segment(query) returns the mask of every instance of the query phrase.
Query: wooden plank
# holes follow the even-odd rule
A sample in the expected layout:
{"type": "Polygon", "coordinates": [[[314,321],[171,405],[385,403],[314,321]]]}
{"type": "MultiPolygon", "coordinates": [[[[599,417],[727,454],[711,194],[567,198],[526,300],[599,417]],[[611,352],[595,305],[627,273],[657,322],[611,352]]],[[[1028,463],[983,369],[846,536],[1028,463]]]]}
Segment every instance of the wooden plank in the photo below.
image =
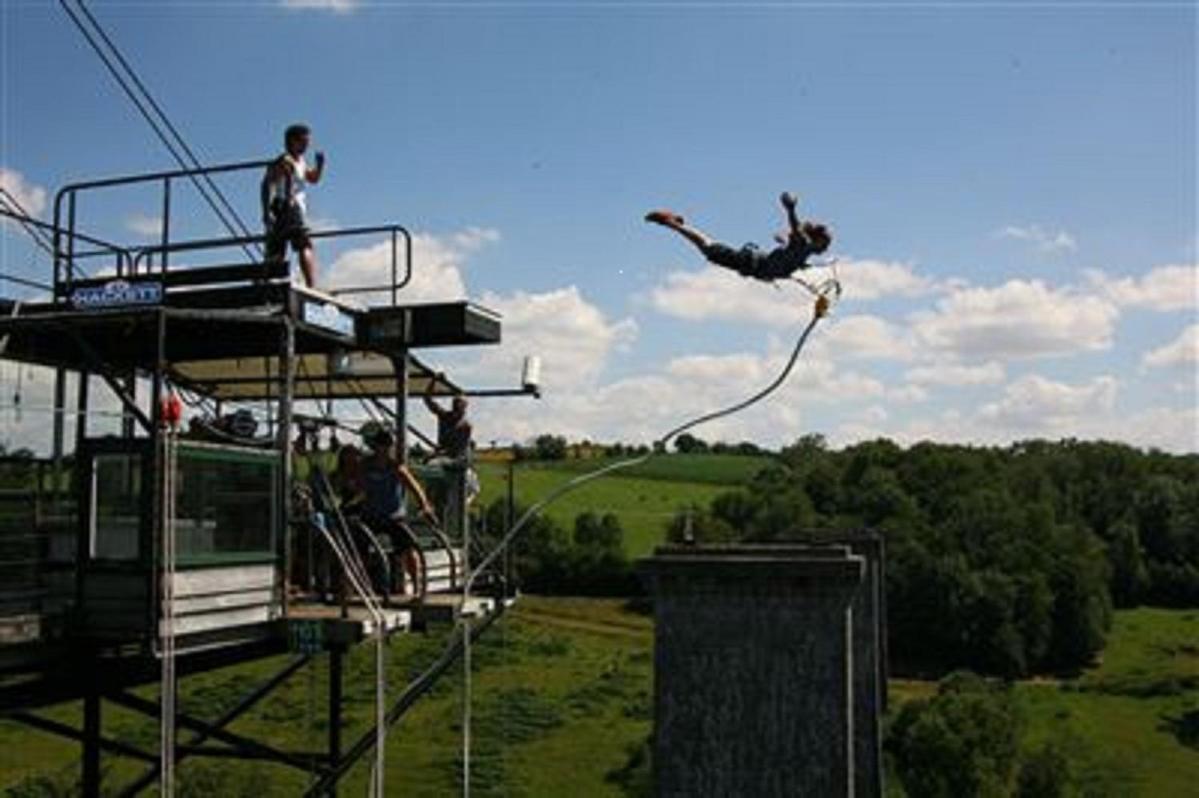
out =
{"type": "Polygon", "coordinates": [[[238,592],[178,598],[174,602],[176,616],[274,604],[281,603],[278,594],[272,588],[263,590],[251,590],[238,592]]]}
{"type": "MultiPolygon", "coordinates": [[[[174,620],[173,628],[176,635],[183,635],[222,629],[237,626],[261,623],[272,620],[274,615],[270,606],[264,606],[229,611],[182,616],[177,616],[174,620]]],[[[160,622],[160,629],[164,628],[164,622],[160,622]]]]}
{"type": "Polygon", "coordinates": [[[238,592],[257,589],[272,588],[279,582],[278,567],[274,564],[235,566],[223,568],[207,568],[177,571],[174,577],[173,589],[176,597],[183,598],[191,596],[238,592]]]}

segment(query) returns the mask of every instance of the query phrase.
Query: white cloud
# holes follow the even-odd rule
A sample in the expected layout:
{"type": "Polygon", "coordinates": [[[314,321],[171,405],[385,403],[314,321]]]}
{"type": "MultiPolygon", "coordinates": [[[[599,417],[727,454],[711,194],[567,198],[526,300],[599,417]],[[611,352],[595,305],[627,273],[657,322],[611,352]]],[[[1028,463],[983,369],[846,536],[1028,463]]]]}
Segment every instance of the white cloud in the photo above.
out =
{"type": "Polygon", "coordinates": [[[1027,358],[1105,349],[1111,345],[1114,323],[1120,314],[1116,306],[1104,299],[1048,287],[1039,280],[1028,281],[1015,279],[993,288],[957,288],[937,303],[935,310],[915,313],[911,318],[917,335],[928,346],[945,353],[970,359],[984,358],[1027,358]]]}
{"type": "Polygon", "coordinates": [[[489,244],[498,243],[502,238],[498,230],[491,228],[484,228],[476,226],[472,226],[452,234],[450,239],[454,246],[463,252],[473,252],[489,244]]]}
{"type": "Polygon", "coordinates": [[[670,376],[697,381],[719,380],[740,384],[752,384],[766,379],[764,372],[765,363],[762,357],[754,354],[743,353],[728,355],[694,355],[675,358],[668,363],[666,371],[670,376]]]}
{"type": "MultiPolygon", "coordinates": [[[[50,456],[52,449],[53,403],[55,374],[54,369],[6,360],[0,360],[0,439],[8,451],[26,448],[43,457],[50,456]],[[15,406],[14,398],[20,393],[20,410],[15,406]]],[[[89,406],[88,435],[116,434],[121,429],[120,402],[101,379],[94,375],[89,384],[89,406]]],[[[73,451],[76,416],[73,410],[79,376],[74,372],[67,372],[66,393],[69,398],[66,420],[66,451],[73,451]]],[[[148,412],[148,392],[144,383],[138,386],[139,405],[148,412]]]]}
{"type": "Polygon", "coordinates": [[[796,286],[790,285],[775,290],[761,282],[744,278],[728,270],[712,267],[696,271],[678,271],[668,274],[664,283],[651,290],[649,299],[654,308],[668,315],[689,320],[727,320],[774,326],[788,326],[796,324],[809,312],[810,306],[806,293],[796,286]]]}
{"type": "Polygon", "coordinates": [[[887,389],[886,394],[887,398],[893,402],[904,404],[913,404],[923,402],[929,400],[929,394],[926,389],[918,385],[908,384],[887,389]]]}
{"type": "Polygon", "coordinates": [[[1174,264],[1157,267],[1138,277],[1111,277],[1101,271],[1088,271],[1088,277],[1094,286],[1111,301],[1120,306],[1137,307],[1161,312],[1199,308],[1199,264],[1174,264]]]}
{"type": "Polygon", "coordinates": [[[1014,239],[1031,243],[1041,252],[1051,254],[1077,250],[1077,243],[1074,237],[1064,230],[1050,231],[1034,224],[1027,226],[1007,225],[996,233],[996,237],[1014,239]]]}
{"type": "MultiPolygon", "coordinates": [[[[413,234],[413,272],[411,281],[401,292],[403,302],[450,301],[464,298],[467,292],[461,269],[467,257],[487,244],[499,239],[499,233],[493,230],[472,227],[444,236],[413,234]]],[[[384,285],[390,280],[392,248],[389,240],[377,244],[347,251],[322,270],[317,280],[331,288],[384,285]]],[[[358,299],[365,301],[379,301],[386,293],[358,295],[358,299]]],[[[403,252],[401,248],[399,268],[403,269],[403,252]]]]}
{"type": "Polygon", "coordinates": [[[979,417],[986,421],[1007,427],[1018,437],[1037,434],[1041,431],[1051,429],[1063,434],[1087,426],[1097,418],[1110,414],[1114,407],[1118,384],[1116,378],[1104,375],[1082,384],[1071,384],[1055,381],[1037,374],[1027,374],[1007,385],[1000,401],[984,405],[979,412],[979,417]]]}
{"type": "MultiPolygon", "coordinates": [[[[811,305],[811,295],[792,283],[781,281],[772,286],[760,281],[745,278],[729,270],[712,266],[696,271],[676,271],[667,275],[664,282],[650,291],[647,299],[654,308],[667,315],[690,320],[720,319],[772,326],[791,326],[808,313],[811,305]]],[[[906,264],[873,260],[842,259],[837,262],[837,273],[843,287],[843,299],[847,301],[866,301],[888,296],[910,297],[924,295],[940,290],[940,286],[928,278],[918,275],[906,264]]],[[[817,283],[832,275],[830,269],[818,267],[799,275],[810,282],[817,283]]]]}
{"type": "Polygon", "coordinates": [[[349,13],[355,10],[361,5],[360,0],[280,0],[279,5],[285,8],[295,10],[310,9],[331,11],[337,13],[349,13]]]}
{"type": "Polygon", "coordinates": [[[0,186],[6,191],[22,206],[26,213],[34,217],[40,217],[46,206],[47,193],[45,189],[28,181],[20,172],[0,166],[0,186]]]}
{"type": "Polygon", "coordinates": [[[880,424],[889,418],[889,413],[883,406],[875,404],[870,406],[864,410],[861,416],[862,421],[872,424],[880,424]]]}
{"type": "Polygon", "coordinates": [[[600,309],[586,300],[574,285],[561,289],[540,293],[517,292],[507,295],[488,293],[480,297],[481,304],[500,313],[503,320],[503,345],[499,348],[480,351],[477,358],[464,363],[465,373],[473,379],[500,380],[502,385],[515,384],[524,356],[535,355],[541,357],[543,386],[547,393],[578,390],[594,384],[613,353],[624,350],[636,339],[638,328],[633,319],[611,320],[600,309]]]}
{"type": "Polygon", "coordinates": [[[127,217],[125,221],[125,227],[130,231],[144,238],[161,237],[162,219],[160,216],[152,216],[140,213],[136,213],[127,217]]]}
{"type": "MultiPolygon", "coordinates": [[[[562,378],[554,379],[553,370],[546,369],[544,397],[537,403],[511,402],[500,408],[493,404],[481,404],[477,409],[480,429],[504,429],[503,436],[519,439],[547,431],[599,440],[652,440],[689,419],[739,403],[768,385],[781,371],[791,351],[778,348],[768,353],[698,354],[675,358],[645,372],[610,381],[562,378]]],[[[800,360],[787,382],[764,400],[734,415],[708,422],[695,429],[693,433],[709,440],[756,440],[776,447],[812,429],[808,413],[883,398],[886,392],[882,382],[868,375],[838,369],[831,361],[807,355],[800,360]]]]}
{"type": "MultiPolygon", "coordinates": [[[[1131,444],[1181,453],[1199,453],[1199,408],[1192,402],[1190,406],[1179,408],[1159,407],[1149,408],[1135,413],[1122,421],[1119,437],[1131,444]]],[[[1106,437],[1111,437],[1110,431],[1106,437]]]]}
{"type": "Polygon", "coordinates": [[[1006,376],[1002,363],[990,361],[981,365],[974,366],[949,363],[942,363],[910,369],[906,373],[906,377],[909,382],[919,385],[963,386],[993,384],[1002,382],[1006,376]]]}
{"type": "Polygon", "coordinates": [[[910,335],[906,330],[879,317],[870,315],[854,315],[841,318],[833,317],[823,330],[817,347],[821,353],[827,352],[836,357],[908,361],[914,354],[910,335]]]}
{"type": "Polygon", "coordinates": [[[899,262],[849,258],[837,261],[837,270],[847,300],[870,300],[894,296],[913,297],[927,295],[940,290],[941,286],[930,278],[917,274],[911,265],[899,262]]]}
{"type": "Polygon", "coordinates": [[[1199,364],[1199,322],[1186,328],[1171,342],[1148,352],[1142,358],[1143,365],[1149,367],[1163,367],[1179,365],[1194,365],[1199,364]]]}

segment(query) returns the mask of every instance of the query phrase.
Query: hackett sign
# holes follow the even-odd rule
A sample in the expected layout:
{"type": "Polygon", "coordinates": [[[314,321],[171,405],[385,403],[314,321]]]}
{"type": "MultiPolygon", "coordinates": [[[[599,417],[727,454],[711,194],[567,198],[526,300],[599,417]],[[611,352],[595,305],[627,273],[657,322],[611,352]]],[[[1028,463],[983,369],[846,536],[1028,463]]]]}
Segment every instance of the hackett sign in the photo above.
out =
{"type": "Polygon", "coordinates": [[[161,303],[163,296],[162,284],[155,282],[142,282],[132,283],[120,279],[107,282],[100,286],[77,288],[70,295],[71,303],[78,308],[100,308],[139,305],[152,305],[161,303]]]}

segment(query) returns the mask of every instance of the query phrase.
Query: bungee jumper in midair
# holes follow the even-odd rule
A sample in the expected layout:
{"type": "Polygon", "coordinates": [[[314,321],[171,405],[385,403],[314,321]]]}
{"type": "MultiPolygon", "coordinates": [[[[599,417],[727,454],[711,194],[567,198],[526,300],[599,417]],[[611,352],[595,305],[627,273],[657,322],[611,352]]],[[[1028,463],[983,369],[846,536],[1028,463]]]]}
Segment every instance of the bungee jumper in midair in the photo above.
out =
{"type": "Polygon", "coordinates": [[[810,221],[801,221],[796,214],[797,199],[793,193],[785,192],[779,198],[786,215],[788,229],[774,237],[779,245],[767,253],[751,243],[737,249],[716,241],[699,229],[687,225],[683,217],[668,210],[654,210],[645,216],[646,221],[664,226],[677,232],[698,248],[708,261],[735,271],[743,276],[769,282],[792,277],[795,272],[813,266],[807,261],[811,255],[824,253],[831,245],[832,234],[826,225],[810,221]]]}

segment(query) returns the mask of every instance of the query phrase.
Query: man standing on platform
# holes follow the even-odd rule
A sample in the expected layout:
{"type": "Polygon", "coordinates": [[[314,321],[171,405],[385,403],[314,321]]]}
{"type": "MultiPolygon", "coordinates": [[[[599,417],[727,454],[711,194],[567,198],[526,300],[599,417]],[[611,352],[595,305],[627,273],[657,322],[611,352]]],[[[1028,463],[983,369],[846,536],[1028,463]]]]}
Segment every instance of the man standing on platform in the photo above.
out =
{"type": "Polygon", "coordinates": [[[317,264],[307,222],[305,185],[318,183],[322,177],[325,160],[324,153],[318,151],[315,156],[315,167],[310,169],[303,157],[310,143],[310,128],[303,124],[293,124],[284,131],[285,151],[267,167],[261,185],[260,194],[266,238],[266,256],[268,260],[280,260],[286,255],[286,247],[289,242],[299,257],[300,267],[307,286],[314,287],[317,264]]]}

